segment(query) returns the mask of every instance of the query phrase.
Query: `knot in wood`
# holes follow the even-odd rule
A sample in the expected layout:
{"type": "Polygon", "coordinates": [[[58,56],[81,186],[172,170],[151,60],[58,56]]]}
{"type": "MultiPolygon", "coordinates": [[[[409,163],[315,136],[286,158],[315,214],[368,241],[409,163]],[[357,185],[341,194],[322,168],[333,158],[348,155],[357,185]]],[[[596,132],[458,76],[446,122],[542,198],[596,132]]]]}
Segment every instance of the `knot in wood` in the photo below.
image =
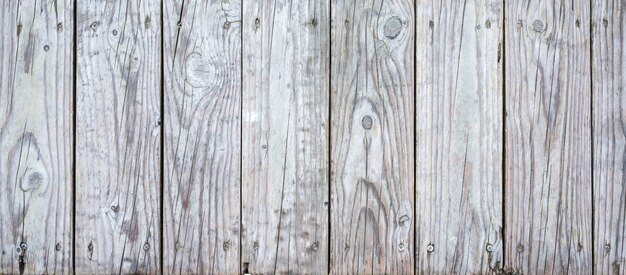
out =
{"type": "Polygon", "coordinates": [[[364,118],[363,116],[361,123],[363,128],[367,130],[370,130],[372,128],[373,122],[371,117],[369,116],[365,116],[364,118]]]}
{"type": "Polygon", "coordinates": [[[404,215],[400,217],[399,222],[400,225],[404,225],[404,223],[406,223],[409,219],[410,218],[406,215],[404,215]]]}
{"type": "Polygon", "coordinates": [[[20,185],[20,189],[25,192],[31,191],[32,190],[36,190],[40,189],[44,182],[44,179],[42,174],[38,172],[33,172],[28,176],[27,180],[22,182],[22,185],[20,185]]]}
{"type": "Polygon", "coordinates": [[[206,59],[200,54],[196,52],[194,52],[187,56],[185,63],[185,81],[193,87],[196,88],[200,88],[207,87],[214,79],[217,75],[215,66],[211,61],[206,59]]]}
{"type": "Polygon", "coordinates": [[[533,30],[537,32],[543,32],[545,27],[543,22],[541,20],[537,19],[533,21],[532,26],[533,30]]]}
{"type": "Polygon", "coordinates": [[[397,16],[393,16],[387,20],[384,26],[384,36],[390,39],[395,39],[400,33],[403,27],[403,24],[401,19],[397,16]]]}

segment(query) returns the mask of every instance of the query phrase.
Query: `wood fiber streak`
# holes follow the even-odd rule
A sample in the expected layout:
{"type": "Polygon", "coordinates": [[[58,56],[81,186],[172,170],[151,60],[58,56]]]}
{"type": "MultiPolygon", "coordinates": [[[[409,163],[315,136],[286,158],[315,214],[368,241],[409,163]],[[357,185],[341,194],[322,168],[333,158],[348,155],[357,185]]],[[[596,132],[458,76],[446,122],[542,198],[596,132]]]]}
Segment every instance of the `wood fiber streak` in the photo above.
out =
{"type": "Polygon", "coordinates": [[[164,131],[165,137],[164,170],[164,266],[164,273],[239,274],[240,209],[241,111],[241,2],[237,0],[186,0],[182,1],[164,0],[164,64],[165,82],[164,131]]]}
{"type": "Polygon", "coordinates": [[[503,34],[503,0],[465,0],[461,1],[417,1],[416,12],[416,103],[416,151],[417,274],[481,274],[490,273],[502,267],[502,155],[503,141],[502,128],[503,120],[502,63],[501,53],[503,34]]]}
{"type": "Polygon", "coordinates": [[[73,92],[73,38],[71,30],[74,21],[72,1],[47,1],[24,0],[20,1],[0,1],[0,274],[33,274],[72,273],[72,182],[73,92]]]}
{"type": "Polygon", "coordinates": [[[265,1],[248,0],[243,3],[243,121],[242,235],[242,264],[251,274],[322,274],[328,272],[328,261],[329,145],[329,69],[330,33],[329,0],[303,1],[271,0],[265,1]]]}
{"type": "Polygon", "coordinates": [[[506,219],[505,238],[505,262],[507,270],[533,274],[555,273],[590,274],[592,269],[591,138],[590,112],[591,108],[590,35],[590,6],[587,0],[525,0],[521,1],[508,1],[505,8],[506,22],[506,126],[505,141],[506,145],[505,214],[506,219]]]}
{"type": "Polygon", "coordinates": [[[333,0],[331,15],[331,145],[331,246],[330,269],[332,274],[356,273],[379,274],[384,273],[405,274],[414,273],[414,168],[414,51],[414,4],[412,0],[383,1],[379,0],[351,1],[345,0],[333,0]]]}
{"type": "Polygon", "coordinates": [[[160,148],[160,82],[161,8],[159,0],[130,1],[82,0],[77,2],[77,75],[76,160],[76,273],[157,273],[160,269],[160,148]]]}
{"type": "Polygon", "coordinates": [[[626,1],[593,0],[592,17],[593,102],[593,162],[594,202],[594,270],[596,274],[626,274],[626,176],[624,172],[626,165],[626,52],[624,48],[626,44],[626,1]]]}

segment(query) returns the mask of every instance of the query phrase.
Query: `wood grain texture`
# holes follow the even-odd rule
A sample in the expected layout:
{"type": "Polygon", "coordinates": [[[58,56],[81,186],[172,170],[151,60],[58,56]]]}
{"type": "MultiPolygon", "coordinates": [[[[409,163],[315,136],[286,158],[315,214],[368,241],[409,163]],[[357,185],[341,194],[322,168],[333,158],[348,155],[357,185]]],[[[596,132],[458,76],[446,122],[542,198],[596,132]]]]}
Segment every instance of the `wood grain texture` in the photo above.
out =
{"type": "Polygon", "coordinates": [[[503,0],[468,0],[464,1],[417,1],[416,12],[416,98],[416,200],[417,226],[416,243],[417,257],[416,264],[418,273],[451,274],[486,274],[502,267],[502,153],[503,143],[502,126],[503,122],[502,63],[501,52],[503,28],[503,0]]]}
{"type": "Polygon", "coordinates": [[[46,1],[24,0],[22,1],[0,1],[0,247],[0,274],[13,274],[70,273],[72,264],[72,190],[73,84],[73,40],[71,30],[73,23],[73,6],[70,1],[46,1]]]}
{"type": "Polygon", "coordinates": [[[624,171],[626,164],[626,129],[625,125],[626,105],[626,52],[624,48],[626,44],[626,1],[594,0],[592,8],[592,19],[593,101],[593,145],[594,219],[594,270],[596,274],[626,274],[626,178],[624,171]]]}
{"type": "Polygon", "coordinates": [[[412,0],[391,1],[373,0],[360,1],[333,0],[331,4],[332,27],[331,32],[331,234],[331,257],[330,269],[332,274],[357,273],[389,273],[406,274],[414,271],[414,149],[414,19],[414,5],[412,0]]]}
{"type": "Polygon", "coordinates": [[[164,246],[164,273],[239,274],[239,257],[241,149],[240,145],[241,131],[241,23],[241,2],[237,0],[187,0],[183,1],[165,0],[164,5],[164,21],[165,125],[164,246]]]}
{"type": "Polygon", "coordinates": [[[505,9],[506,79],[506,155],[505,203],[506,207],[505,250],[505,263],[508,271],[520,271],[526,274],[556,273],[589,274],[592,268],[591,146],[590,103],[591,98],[590,51],[590,3],[582,0],[567,1],[525,0],[516,2],[507,1],[505,9]]]}
{"type": "Polygon", "coordinates": [[[243,3],[243,87],[242,214],[242,260],[244,270],[254,274],[323,274],[328,272],[329,152],[328,130],[329,114],[329,69],[330,33],[329,0],[313,1],[289,1],[285,0],[263,1],[250,0],[243,3]]]}
{"type": "Polygon", "coordinates": [[[161,30],[161,6],[159,0],[127,1],[90,0],[77,2],[77,77],[76,160],[76,273],[157,273],[160,269],[160,154],[160,150],[161,30]]]}

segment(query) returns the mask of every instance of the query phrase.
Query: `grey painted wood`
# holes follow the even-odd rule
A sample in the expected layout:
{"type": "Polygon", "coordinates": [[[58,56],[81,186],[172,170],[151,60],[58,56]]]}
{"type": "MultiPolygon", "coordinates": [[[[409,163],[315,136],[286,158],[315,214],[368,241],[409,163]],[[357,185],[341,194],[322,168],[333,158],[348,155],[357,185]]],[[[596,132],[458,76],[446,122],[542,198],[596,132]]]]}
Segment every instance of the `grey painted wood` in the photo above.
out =
{"type": "Polygon", "coordinates": [[[77,54],[76,181],[76,273],[157,273],[160,269],[160,148],[161,32],[161,6],[159,0],[125,1],[88,0],[77,2],[77,54]]]}
{"type": "Polygon", "coordinates": [[[626,164],[626,130],[624,126],[624,120],[626,97],[625,91],[626,77],[626,35],[624,27],[626,23],[626,1],[595,0],[592,7],[593,17],[592,25],[593,95],[593,153],[594,211],[594,250],[594,270],[596,274],[621,274],[626,273],[626,263],[624,259],[626,255],[626,188],[626,178],[623,171],[626,164]]]}
{"type": "Polygon", "coordinates": [[[417,225],[416,244],[416,265],[418,273],[449,274],[483,274],[496,271],[502,267],[502,160],[503,137],[502,132],[503,118],[502,66],[503,0],[469,0],[465,1],[416,1],[416,16],[416,196],[417,225]]]}
{"type": "Polygon", "coordinates": [[[355,273],[411,273],[414,269],[414,232],[415,228],[414,201],[414,80],[414,2],[409,0],[395,1],[367,0],[360,1],[333,0],[331,4],[332,27],[331,32],[331,248],[330,270],[332,274],[355,273]]]}
{"type": "Polygon", "coordinates": [[[74,22],[72,1],[46,1],[22,0],[22,1],[0,1],[0,251],[0,274],[15,274],[70,273],[72,266],[72,185],[73,89],[73,38],[71,30],[74,22]]]}
{"type": "Polygon", "coordinates": [[[588,1],[579,0],[569,1],[525,0],[516,2],[507,1],[505,9],[506,25],[506,127],[505,140],[506,144],[505,223],[505,263],[508,271],[520,271],[526,274],[560,273],[590,274],[592,269],[591,135],[590,114],[591,107],[590,42],[590,6],[588,1]]]}
{"type": "Polygon", "coordinates": [[[330,32],[329,1],[262,1],[250,0],[243,2],[243,66],[242,201],[242,262],[244,271],[259,274],[323,274],[328,271],[329,151],[328,131],[329,113],[329,70],[330,32]]]}
{"type": "Polygon", "coordinates": [[[164,72],[165,76],[164,135],[164,231],[163,272],[168,273],[202,273],[206,274],[225,273],[239,274],[240,205],[241,115],[241,2],[237,0],[180,1],[166,0],[164,4],[164,72]]]}

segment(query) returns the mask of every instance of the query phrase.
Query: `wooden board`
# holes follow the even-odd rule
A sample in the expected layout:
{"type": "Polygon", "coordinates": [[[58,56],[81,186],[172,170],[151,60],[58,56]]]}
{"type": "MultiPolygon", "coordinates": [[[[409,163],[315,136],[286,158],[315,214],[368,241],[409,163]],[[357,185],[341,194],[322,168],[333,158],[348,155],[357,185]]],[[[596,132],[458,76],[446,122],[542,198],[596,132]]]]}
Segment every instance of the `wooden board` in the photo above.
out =
{"type": "Polygon", "coordinates": [[[77,2],[77,54],[76,183],[76,273],[157,273],[160,269],[160,202],[161,182],[160,177],[161,125],[160,121],[161,59],[160,0],[126,1],[89,0],[77,2]]]}
{"type": "Polygon", "coordinates": [[[328,130],[329,114],[329,67],[330,35],[329,0],[313,1],[262,1],[250,0],[243,3],[243,68],[242,203],[242,271],[259,274],[321,274],[328,272],[329,152],[328,130]]]}
{"type": "Polygon", "coordinates": [[[593,161],[594,203],[594,270],[596,274],[606,274],[610,273],[621,274],[626,273],[626,264],[625,260],[626,250],[626,181],[624,170],[626,163],[626,129],[624,125],[624,116],[626,112],[626,50],[626,37],[624,29],[626,25],[626,1],[594,0],[592,8],[593,15],[592,26],[592,52],[593,70],[592,74],[593,100],[593,161]]]}
{"type": "Polygon", "coordinates": [[[239,0],[189,0],[183,1],[165,0],[164,5],[164,66],[165,80],[164,131],[165,137],[164,170],[164,233],[163,273],[201,273],[205,274],[228,273],[239,273],[240,254],[239,243],[240,218],[241,130],[240,118],[241,110],[241,4],[239,0]]]}
{"type": "Polygon", "coordinates": [[[484,274],[502,268],[502,203],[503,95],[502,88],[503,80],[501,55],[503,27],[503,0],[469,0],[465,1],[417,1],[416,12],[416,122],[416,210],[417,216],[416,253],[417,273],[452,274],[484,274]]]}
{"type": "Polygon", "coordinates": [[[415,228],[414,201],[414,82],[414,6],[411,0],[393,1],[371,0],[359,1],[333,0],[331,4],[332,9],[331,52],[331,245],[330,271],[335,274],[352,273],[411,273],[414,269],[414,232],[415,228]]]}
{"type": "Polygon", "coordinates": [[[24,0],[20,1],[1,1],[0,7],[0,88],[0,274],[11,274],[72,273],[72,192],[73,86],[73,44],[72,27],[74,23],[72,1],[46,1],[24,0]]]}
{"type": "Polygon", "coordinates": [[[516,2],[507,1],[505,9],[506,23],[505,39],[506,105],[505,159],[506,163],[505,196],[505,263],[508,271],[520,271],[526,274],[563,273],[590,274],[592,269],[591,138],[590,112],[591,108],[590,41],[590,6],[588,1],[578,0],[525,0],[516,2]]]}

